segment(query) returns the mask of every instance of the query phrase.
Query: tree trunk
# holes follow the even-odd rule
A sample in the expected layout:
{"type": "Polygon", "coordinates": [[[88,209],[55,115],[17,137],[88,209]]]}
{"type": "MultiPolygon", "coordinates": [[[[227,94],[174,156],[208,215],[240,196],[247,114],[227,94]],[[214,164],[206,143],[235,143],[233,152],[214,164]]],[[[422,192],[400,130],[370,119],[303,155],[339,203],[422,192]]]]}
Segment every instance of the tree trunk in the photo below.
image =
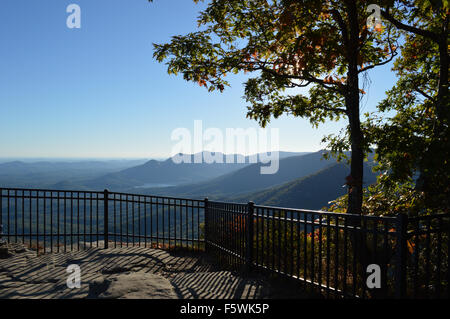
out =
{"type": "Polygon", "coordinates": [[[360,128],[359,111],[359,103],[356,104],[358,105],[354,107],[354,114],[349,117],[351,148],[351,166],[350,175],[347,182],[349,188],[348,199],[348,206],[347,213],[354,214],[361,214],[362,203],[363,199],[363,189],[362,185],[363,179],[363,167],[364,155],[362,147],[362,133],[360,128]]]}
{"type": "Polygon", "coordinates": [[[448,100],[449,95],[448,90],[449,65],[448,44],[448,31],[447,31],[448,17],[444,23],[442,34],[439,41],[439,65],[440,63],[438,92],[435,103],[436,113],[436,122],[432,134],[432,141],[424,153],[419,165],[420,174],[417,183],[418,189],[424,191],[427,199],[433,198],[436,193],[444,192],[448,187],[448,164],[445,166],[445,160],[448,159],[450,144],[449,146],[448,127],[450,123],[450,116],[448,100]]]}
{"type": "Polygon", "coordinates": [[[361,214],[363,194],[362,184],[363,178],[363,162],[364,158],[363,149],[363,138],[360,121],[359,98],[359,83],[358,60],[359,29],[356,2],[350,0],[348,5],[349,37],[349,41],[347,47],[348,69],[347,76],[348,84],[345,99],[349,122],[351,150],[351,172],[347,179],[347,184],[349,188],[349,193],[347,213],[356,214],[361,214]]]}

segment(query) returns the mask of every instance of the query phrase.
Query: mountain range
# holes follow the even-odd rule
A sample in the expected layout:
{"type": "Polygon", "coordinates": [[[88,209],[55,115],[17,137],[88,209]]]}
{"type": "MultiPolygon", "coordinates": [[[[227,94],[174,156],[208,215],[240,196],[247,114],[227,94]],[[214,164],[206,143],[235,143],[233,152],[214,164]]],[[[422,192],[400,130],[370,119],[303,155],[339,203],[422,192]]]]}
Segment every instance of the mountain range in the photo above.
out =
{"type": "MultiPolygon", "coordinates": [[[[347,191],[343,186],[350,170],[348,166],[333,159],[325,159],[323,155],[329,151],[323,150],[318,152],[308,153],[280,152],[278,165],[279,169],[275,174],[261,174],[261,167],[271,165],[251,162],[249,156],[231,155],[233,160],[223,163],[194,163],[194,157],[212,155],[216,158],[224,154],[204,152],[185,156],[191,163],[177,163],[171,158],[165,160],[54,162],[25,163],[18,161],[0,163],[0,187],[25,187],[79,190],[102,190],[106,188],[112,191],[189,198],[202,198],[207,197],[211,200],[242,202],[254,201],[256,204],[311,209],[320,209],[347,191]]],[[[372,172],[373,158],[369,157],[369,161],[364,163],[364,187],[376,181],[376,175],[372,172]]]]}
{"type": "Polygon", "coordinates": [[[74,185],[79,185],[82,181],[91,179],[138,165],[142,164],[144,160],[56,160],[37,161],[33,162],[14,160],[0,163],[0,187],[19,187],[42,188],[51,188],[63,180],[68,180],[74,185]]]}
{"type": "MultiPolygon", "coordinates": [[[[245,202],[252,201],[256,204],[271,206],[299,208],[316,210],[328,206],[329,202],[343,195],[347,192],[347,187],[344,185],[345,181],[345,177],[349,175],[349,166],[342,163],[335,163],[328,167],[310,175],[305,177],[296,179],[279,186],[269,188],[262,191],[247,194],[235,197],[230,199],[239,202],[245,202]]],[[[365,162],[364,167],[364,182],[363,186],[366,187],[376,181],[376,174],[372,172],[372,163],[365,162]]]]}
{"type": "MultiPolygon", "coordinates": [[[[151,187],[173,186],[183,184],[199,183],[240,169],[251,164],[251,158],[247,156],[232,154],[230,159],[226,159],[222,153],[210,153],[205,151],[201,153],[187,155],[187,162],[177,163],[171,158],[162,161],[152,160],[137,166],[131,167],[120,171],[114,172],[80,182],[82,189],[101,190],[107,188],[113,191],[135,191],[136,188],[151,187]],[[223,158],[223,163],[207,163],[203,160],[199,163],[195,163],[195,157],[200,155],[203,159],[212,154],[215,158],[223,158]]],[[[70,180],[60,182],[54,186],[60,188],[72,187],[73,185],[70,180]]],[[[283,152],[279,152],[279,157],[284,158],[303,153],[283,152]]],[[[257,154],[258,158],[260,158],[260,154],[257,154]]]]}
{"type": "MultiPolygon", "coordinates": [[[[145,194],[191,198],[200,198],[207,197],[211,200],[218,200],[240,202],[253,201],[258,204],[311,209],[319,209],[327,205],[329,201],[333,200],[346,193],[345,182],[345,177],[349,175],[350,168],[346,164],[338,163],[332,158],[326,160],[323,156],[326,150],[317,152],[281,158],[279,162],[279,169],[277,173],[269,175],[260,174],[261,163],[251,164],[242,168],[209,180],[202,182],[169,187],[156,187],[139,189],[139,192],[145,194]]],[[[369,156],[369,161],[364,163],[364,172],[365,176],[364,187],[376,181],[376,174],[372,172],[373,161],[369,156]]]]}
{"type": "Polygon", "coordinates": [[[274,174],[261,174],[260,167],[268,164],[259,163],[251,164],[239,169],[204,182],[163,188],[159,187],[143,189],[142,192],[149,194],[163,194],[184,197],[190,197],[207,196],[218,199],[239,195],[245,193],[252,192],[279,185],[297,178],[303,177],[318,171],[334,163],[336,161],[323,159],[322,151],[313,153],[287,157],[279,159],[279,170],[274,174]]]}

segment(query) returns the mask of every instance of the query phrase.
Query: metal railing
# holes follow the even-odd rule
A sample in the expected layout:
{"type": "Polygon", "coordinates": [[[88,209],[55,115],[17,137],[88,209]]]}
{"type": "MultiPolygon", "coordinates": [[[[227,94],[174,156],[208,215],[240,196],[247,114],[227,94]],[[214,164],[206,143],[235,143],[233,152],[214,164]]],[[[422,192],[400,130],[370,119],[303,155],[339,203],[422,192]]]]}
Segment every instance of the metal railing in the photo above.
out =
{"type": "Polygon", "coordinates": [[[3,236],[8,243],[15,243],[20,242],[38,251],[55,252],[91,247],[120,247],[132,245],[152,246],[161,248],[182,247],[200,248],[202,243],[200,226],[204,218],[204,201],[200,200],[129,194],[110,192],[76,191],[0,188],[0,222],[3,226],[3,236]]]}
{"type": "Polygon", "coordinates": [[[371,298],[403,298],[407,297],[424,298],[434,297],[439,298],[449,297],[449,262],[450,214],[408,218],[406,214],[400,214],[395,217],[365,216],[254,205],[251,201],[248,205],[211,202],[206,202],[206,247],[221,263],[236,269],[253,270],[260,270],[294,279],[304,284],[305,288],[322,296],[330,297],[371,298]],[[372,272],[380,270],[380,289],[375,282],[370,287],[367,282],[372,272]]]}
{"type": "Polygon", "coordinates": [[[248,272],[259,271],[292,279],[304,285],[308,290],[326,297],[374,298],[407,297],[417,298],[432,297],[449,297],[450,214],[412,217],[402,214],[392,217],[363,216],[319,211],[263,206],[253,204],[229,203],[201,200],[110,192],[106,190],[102,192],[0,188],[0,223],[3,227],[2,238],[8,242],[21,242],[38,252],[55,252],[94,247],[122,247],[132,245],[166,249],[183,247],[204,250],[215,259],[218,265],[248,272]],[[371,288],[367,283],[374,265],[379,268],[381,288],[371,288]]]}

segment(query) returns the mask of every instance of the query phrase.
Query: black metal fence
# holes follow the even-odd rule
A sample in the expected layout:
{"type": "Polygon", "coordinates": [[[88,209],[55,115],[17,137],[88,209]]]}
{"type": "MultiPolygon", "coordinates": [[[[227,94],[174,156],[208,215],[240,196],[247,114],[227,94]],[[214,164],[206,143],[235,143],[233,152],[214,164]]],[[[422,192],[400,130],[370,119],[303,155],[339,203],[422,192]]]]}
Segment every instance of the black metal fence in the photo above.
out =
{"type": "Polygon", "coordinates": [[[228,203],[201,200],[107,192],[47,190],[0,188],[0,223],[3,227],[2,237],[9,242],[21,242],[40,252],[55,252],[94,247],[120,247],[132,245],[159,248],[172,248],[185,247],[206,250],[220,266],[248,271],[261,271],[295,280],[308,289],[325,297],[376,298],[404,297],[421,298],[449,298],[450,214],[412,217],[402,214],[392,217],[362,216],[318,211],[262,206],[252,204],[228,203]],[[380,274],[379,283],[371,274],[380,274]]]}
{"type": "Polygon", "coordinates": [[[206,247],[220,262],[237,269],[260,270],[298,280],[309,290],[326,297],[375,298],[409,297],[420,298],[444,298],[449,296],[449,262],[450,214],[408,218],[406,214],[400,214],[395,217],[364,216],[307,210],[263,206],[210,202],[206,203],[206,247]],[[380,281],[376,281],[374,274],[379,272],[380,281]]]}
{"type": "Polygon", "coordinates": [[[200,225],[204,218],[204,201],[186,199],[129,194],[110,192],[47,190],[0,188],[0,224],[4,227],[2,236],[8,242],[20,242],[38,251],[54,252],[93,247],[120,247],[132,245],[139,245],[163,248],[175,247],[185,247],[198,248],[202,245],[200,225]]]}

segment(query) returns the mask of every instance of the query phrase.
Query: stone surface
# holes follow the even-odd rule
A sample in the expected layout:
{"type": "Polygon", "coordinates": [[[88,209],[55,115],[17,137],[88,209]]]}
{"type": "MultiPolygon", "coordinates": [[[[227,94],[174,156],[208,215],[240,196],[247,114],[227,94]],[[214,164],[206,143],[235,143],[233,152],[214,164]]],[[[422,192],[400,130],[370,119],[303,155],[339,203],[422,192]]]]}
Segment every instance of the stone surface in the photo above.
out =
{"type": "Polygon", "coordinates": [[[90,293],[89,297],[94,298],[127,299],[177,299],[179,298],[176,293],[174,287],[169,280],[160,275],[142,272],[136,272],[134,273],[121,274],[105,278],[97,279],[95,283],[90,288],[90,293]]]}
{"type": "MultiPolygon", "coordinates": [[[[8,258],[0,260],[0,298],[142,298],[146,299],[157,298],[173,299],[208,298],[256,299],[279,297],[285,297],[274,290],[269,282],[261,277],[242,277],[237,273],[217,269],[205,255],[182,253],[171,253],[162,250],[140,247],[128,247],[104,249],[94,248],[79,251],[54,253],[37,256],[35,252],[24,248],[19,245],[11,245],[8,250],[14,253],[8,258]],[[81,288],[69,289],[66,282],[69,275],[66,270],[72,263],[81,267],[81,288]]],[[[301,298],[300,292],[283,289],[287,296],[301,298]]]]}

